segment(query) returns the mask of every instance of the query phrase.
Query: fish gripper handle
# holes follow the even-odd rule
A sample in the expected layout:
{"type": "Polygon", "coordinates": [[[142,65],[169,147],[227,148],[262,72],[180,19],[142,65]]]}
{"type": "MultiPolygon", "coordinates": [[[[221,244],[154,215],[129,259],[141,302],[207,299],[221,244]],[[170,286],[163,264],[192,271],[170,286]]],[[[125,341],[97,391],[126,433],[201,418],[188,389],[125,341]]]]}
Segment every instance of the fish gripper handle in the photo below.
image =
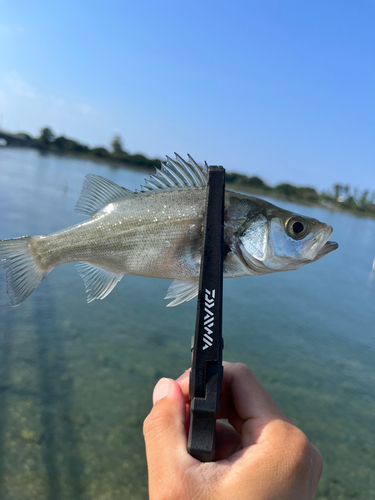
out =
{"type": "Polygon", "coordinates": [[[203,245],[201,263],[195,333],[192,344],[192,356],[189,386],[189,397],[191,402],[190,415],[190,422],[187,451],[195,458],[203,462],[214,461],[215,453],[215,441],[216,417],[219,407],[219,401],[223,377],[222,356],[223,343],[222,334],[222,305],[223,271],[224,219],[225,171],[223,167],[209,165],[208,170],[205,215],[203,229],[203,245]]]}

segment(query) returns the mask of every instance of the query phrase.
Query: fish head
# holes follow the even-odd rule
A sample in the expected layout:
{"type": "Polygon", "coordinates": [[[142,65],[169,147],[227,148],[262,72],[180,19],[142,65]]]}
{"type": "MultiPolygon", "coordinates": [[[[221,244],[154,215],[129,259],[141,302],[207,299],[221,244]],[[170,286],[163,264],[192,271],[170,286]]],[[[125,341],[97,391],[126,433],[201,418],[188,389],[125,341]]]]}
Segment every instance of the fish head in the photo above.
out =
{"type": "Polygon", "coordinates": [[[242,215],[238,220],[242,219],[242,224],[237,226],[235,247],[243,263],[248,267],[251,274],[263,274],[275,272],[294,270],[302,266],[316,261],[325,255],[338,248],[338,244],[328,240],[333,231],[332,227],[316,219],[300,215],[277,207],[263,200],[251,197],[241,199],[242,215]],[[243,210],[247,210],[246,217],[243,210]]]}
{"type": "Polygon", "coordinates": [[[264,262],[269,269],[282,270],[290,270],[297,269],[302,266],[309,263],[314,262],[338,247],[337,243],[329,242],[329,238],[333,231],[332,227],[316,219],[292,213],[279,209],[279,214],[271,218],[268,223],[269,228],[268,233],[268,244],[264,262]]]}

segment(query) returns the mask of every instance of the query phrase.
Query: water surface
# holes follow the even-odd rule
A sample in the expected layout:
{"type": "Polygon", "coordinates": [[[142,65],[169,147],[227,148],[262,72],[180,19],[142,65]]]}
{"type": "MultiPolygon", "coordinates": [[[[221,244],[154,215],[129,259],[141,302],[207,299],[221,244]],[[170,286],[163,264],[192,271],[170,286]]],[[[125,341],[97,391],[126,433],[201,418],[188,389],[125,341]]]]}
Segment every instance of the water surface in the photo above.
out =
{"type": "MultiPolygon", "coordinates": [[[[0,499],[5,500],[115,500],[147,498],[147,474],[141,424],[150,410],[152,389],[159,377],[178,377],[190,365],[190,340],[194,330],[196,300],[167,310],[163,299],[170,281],[126,276],[106,299],[87,304],[83,283],[73,264],[66,264],[53,271],[26,302],[16,308],[9,307],[5,290],[5,273],[0,271],[0,499]]],[[[324,469],[317,496],[318,500],[375,499],[375,363],[375,284],[368,281],[375,253],[375,220],[282,202],[275,202],[280,206],[323,220],[334,227],[332,239],[339,242],[340,248],[318,262],[294,272],[225,280],[223,331],[225,342],[224,359],[246,363],[270,392],[284,411],[298,424],[323,453],[324,469]]],[[[133,170],[117,169],[94,162],[41,154],[30,150],[0,148],[0,238],[49,233],[81,221],[83,217],[73,212],[85,174],[90,172],[104,176],[130,189],[138,188],[146,175],[133,170]]]]}

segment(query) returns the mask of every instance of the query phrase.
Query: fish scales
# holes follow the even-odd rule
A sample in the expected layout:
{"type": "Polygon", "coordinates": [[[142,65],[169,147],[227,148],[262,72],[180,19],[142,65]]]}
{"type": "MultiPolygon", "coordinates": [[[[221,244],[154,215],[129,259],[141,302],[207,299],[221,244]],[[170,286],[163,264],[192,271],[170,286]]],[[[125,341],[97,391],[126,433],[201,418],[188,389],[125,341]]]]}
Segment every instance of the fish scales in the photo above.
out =
{"type": "Polygon", "coordinates": [[[199,274],[199,256],[201,249],[202,224],[205,193],[204,188],[163,192],[157,195],[144,193],[115,202],[106,207],[89,220],[66,229],[47,236],[36,237],[32,244],[40,258],[40,267],[45,270],[67,262],[84,261],[115,273],[149,276],[158,278],[181,279],[195,277],[199,274]],[[186,259],[186,248],[196,243],[197,247],[190,258],[186,259]]]}

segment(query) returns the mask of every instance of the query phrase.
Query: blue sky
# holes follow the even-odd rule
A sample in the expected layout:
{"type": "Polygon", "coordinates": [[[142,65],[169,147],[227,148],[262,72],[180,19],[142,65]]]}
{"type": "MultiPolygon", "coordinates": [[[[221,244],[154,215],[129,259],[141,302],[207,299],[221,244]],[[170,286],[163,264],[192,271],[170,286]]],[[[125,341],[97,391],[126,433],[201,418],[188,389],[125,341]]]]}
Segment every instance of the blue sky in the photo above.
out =
{"type": "Polygon", "coordinates": [[[161,158],[176,151],[183,155],[190,153],[197,161],[223,165],[229,170],[259,175],[271,184],[286,181],[299,185],[312,185],[322,189],[338,182],[375,190],[375,1],[319,0],[304,2],[291,0],[235,1],[116,1],[74,0],[57,1],[0,0],[0,125],[10,131],[23,130],[36,134],[42,126],[50,125],[57,134],[64,134],[92,145],[108,145],[115,133],[122,135],[127,150],[161,158]]]}

